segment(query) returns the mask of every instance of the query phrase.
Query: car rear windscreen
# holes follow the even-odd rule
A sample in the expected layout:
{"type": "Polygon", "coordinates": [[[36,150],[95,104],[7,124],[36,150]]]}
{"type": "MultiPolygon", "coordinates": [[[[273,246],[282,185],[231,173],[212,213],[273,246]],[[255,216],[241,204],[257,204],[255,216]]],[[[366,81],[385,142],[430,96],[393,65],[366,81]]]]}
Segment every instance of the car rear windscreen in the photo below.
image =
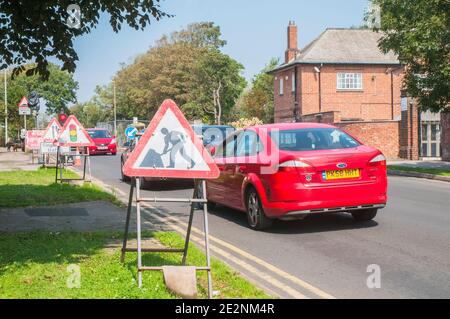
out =
{"type": "Polygon", "coordinates": [[[88,134],[93,138],[109,138],[111,137],[110,133],[106,130],[88,130],[88,134]]]}
{"type": "Polygon", "coordinates": [[[341,130],[334,128],[307,128],[303,129],[283,130],[273,130],[270,132],[270,136],[277,145],[280,150],[293,151],[306,151],[317,150],[340,149],[356,147],[360,145],[356,140],[341,130]]]}

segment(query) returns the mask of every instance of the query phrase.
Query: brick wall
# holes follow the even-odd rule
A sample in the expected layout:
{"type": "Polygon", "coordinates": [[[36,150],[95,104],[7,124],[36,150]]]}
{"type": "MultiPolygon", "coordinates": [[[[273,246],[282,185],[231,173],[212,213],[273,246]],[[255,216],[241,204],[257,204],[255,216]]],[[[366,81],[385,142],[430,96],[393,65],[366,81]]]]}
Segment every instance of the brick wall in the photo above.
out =
{"type": "Polygon", "coordinates": [[[450,113],[441,113],[441,140],[442,160],[446,161],[450,161],[450,113]]]}
{"type": "MultiPolygon", "coordinates": [[[[391,95],[391,74],[388,66],[369,65],[365,66],[345,65],[325,65],[320,68],[321,86],[321,110],[319,110],[319,75],[314,69],[314,65],[298,65],[298,72],[297,87],[301,114],[307,114],[331,111],[340,111],[342,119],[381,120],[392,120],[391,95]],[[359,91],[345,91],[337,89],[337,72],[362,72],[363,89],[359,91]]],[[[277,72],[274,88],[275,92],[275,122],[289,122],[293,120],[294,95],[291,91],[293,68],[277,72]],[[283,96],[279,96],[279,77],[284,77],[285,92],[283,96]]],[[[394,119],[400,119],[400,95],[403,77],[401,69],[393,72],[394,119]]]]}
{"type": "Polygon", "coordinates": [[[400,122],[398,121],[384,120],[386,121],[376,121],[370,122],[364,121],[346,122],[334,123],[334,124],[352,135],[358,139],[364,144],[377,148],[389,159],[395,159],[399,157],[399,128],[400,122]]]}
{"type": "Polygon", "coordinates": [[[332,124],[338,122],[340,122],[341,117],[339,111],[328,111],[330,112],[326,112],[307,114],[302,116],[302,121],[305,122],[314,122],[332,124]]]}
{"type": "Polygon", "coordinates": [[[274,114],[275,122],[294,122],[294,112],[293,114],[295,98],[293,91],[292,93],[292,75],[293,69],[288,69],[277,73],[274,78],[274,114]],[[282,95],[280,95],[280,81],[281,77],[283,79],[284,87],[284,91],[282,95]]]}

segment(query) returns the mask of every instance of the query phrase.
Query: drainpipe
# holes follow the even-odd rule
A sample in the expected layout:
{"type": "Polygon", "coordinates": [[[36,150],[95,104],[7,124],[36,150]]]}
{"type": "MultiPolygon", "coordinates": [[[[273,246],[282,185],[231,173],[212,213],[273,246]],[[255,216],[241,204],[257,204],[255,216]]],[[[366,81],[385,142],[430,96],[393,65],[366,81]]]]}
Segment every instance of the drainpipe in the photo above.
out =
{"type": "Polygon", "coordinates": [[[314,69],[318,75],[318,84],[319,102],[319,112],[322,112],[322,107],[321,90],[321,68],[323,67],[323,63],[321,63],[319,67],[314,67],[314,69]]]}
{"type": "Polygon", "coordinates": [[[393,90],[394,92],[393,83],[393,70],[391,70],[391,75],[390,73],[391,77],[391,120],[394,120],[394,103],[393,90]]]}
{"type": "Polygon", "coordinates": [[[294,71],[294,81],[295,85],[294,90],[294,121],[297,122],[301,122],[301,118],[299,106],[298,95],[298,70],[297,66],[295,66],[294,71]]]}

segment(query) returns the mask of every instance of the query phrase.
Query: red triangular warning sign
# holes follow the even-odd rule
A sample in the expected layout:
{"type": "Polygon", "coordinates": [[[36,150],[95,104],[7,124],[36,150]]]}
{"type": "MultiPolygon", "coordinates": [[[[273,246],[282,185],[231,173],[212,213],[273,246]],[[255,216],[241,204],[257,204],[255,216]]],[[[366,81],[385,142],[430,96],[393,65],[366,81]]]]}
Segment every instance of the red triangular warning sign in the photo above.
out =
{"type": "Polygon", "coordinates": [[[23,96],[18,105],[20,107],[28,107],[28,100],[26,96],[23,96]]]}
{"type": "Polygon", "coordinates": [[[95,145],[95,143],[87,132],[74,115],[70,115],[63,126],[58,135],[56,141],[56,145],[63,146],[70,146],[74,147],[91,146],[95,145]]]}
{"type": "Polygon", "coordinates": [[[128,176],[141,177],[197,178],[202,179],[210,179],[217,178],[220,173],[217,166],[207,150],[204,148],[203,143],[199,140],[181,111],[175,103],[171,100],[165,100],[160,107],[133,151],[123,167],[124,174],[128,176]]]}
{"type": "Polygon", "coordinates": [[[57,122],[56,118],[52,118],[43,134],[43,140],[47,142],[52,142],[56,140],[61,129],[62,128],[58,121],[57,122]]]}

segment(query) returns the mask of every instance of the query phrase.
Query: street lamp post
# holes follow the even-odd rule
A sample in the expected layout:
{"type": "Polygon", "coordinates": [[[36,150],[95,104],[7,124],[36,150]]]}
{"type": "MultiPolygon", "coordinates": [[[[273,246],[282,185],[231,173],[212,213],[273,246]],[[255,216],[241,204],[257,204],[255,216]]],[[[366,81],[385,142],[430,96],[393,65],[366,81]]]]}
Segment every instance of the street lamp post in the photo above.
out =
{"type": "Polygon", "coordinates": [[[113,104],[114,122],[114,136],[117,137],[117,125],[116,108],[116,88],[115,81],[113,81],[113,104]]]}
{"type": "Polygon", "coordinates": [[[7,70],[5,67],[4,72],[4,91],[5,115],[5,147],[8,140],[8,118],[7,99],[7,70]]]}

